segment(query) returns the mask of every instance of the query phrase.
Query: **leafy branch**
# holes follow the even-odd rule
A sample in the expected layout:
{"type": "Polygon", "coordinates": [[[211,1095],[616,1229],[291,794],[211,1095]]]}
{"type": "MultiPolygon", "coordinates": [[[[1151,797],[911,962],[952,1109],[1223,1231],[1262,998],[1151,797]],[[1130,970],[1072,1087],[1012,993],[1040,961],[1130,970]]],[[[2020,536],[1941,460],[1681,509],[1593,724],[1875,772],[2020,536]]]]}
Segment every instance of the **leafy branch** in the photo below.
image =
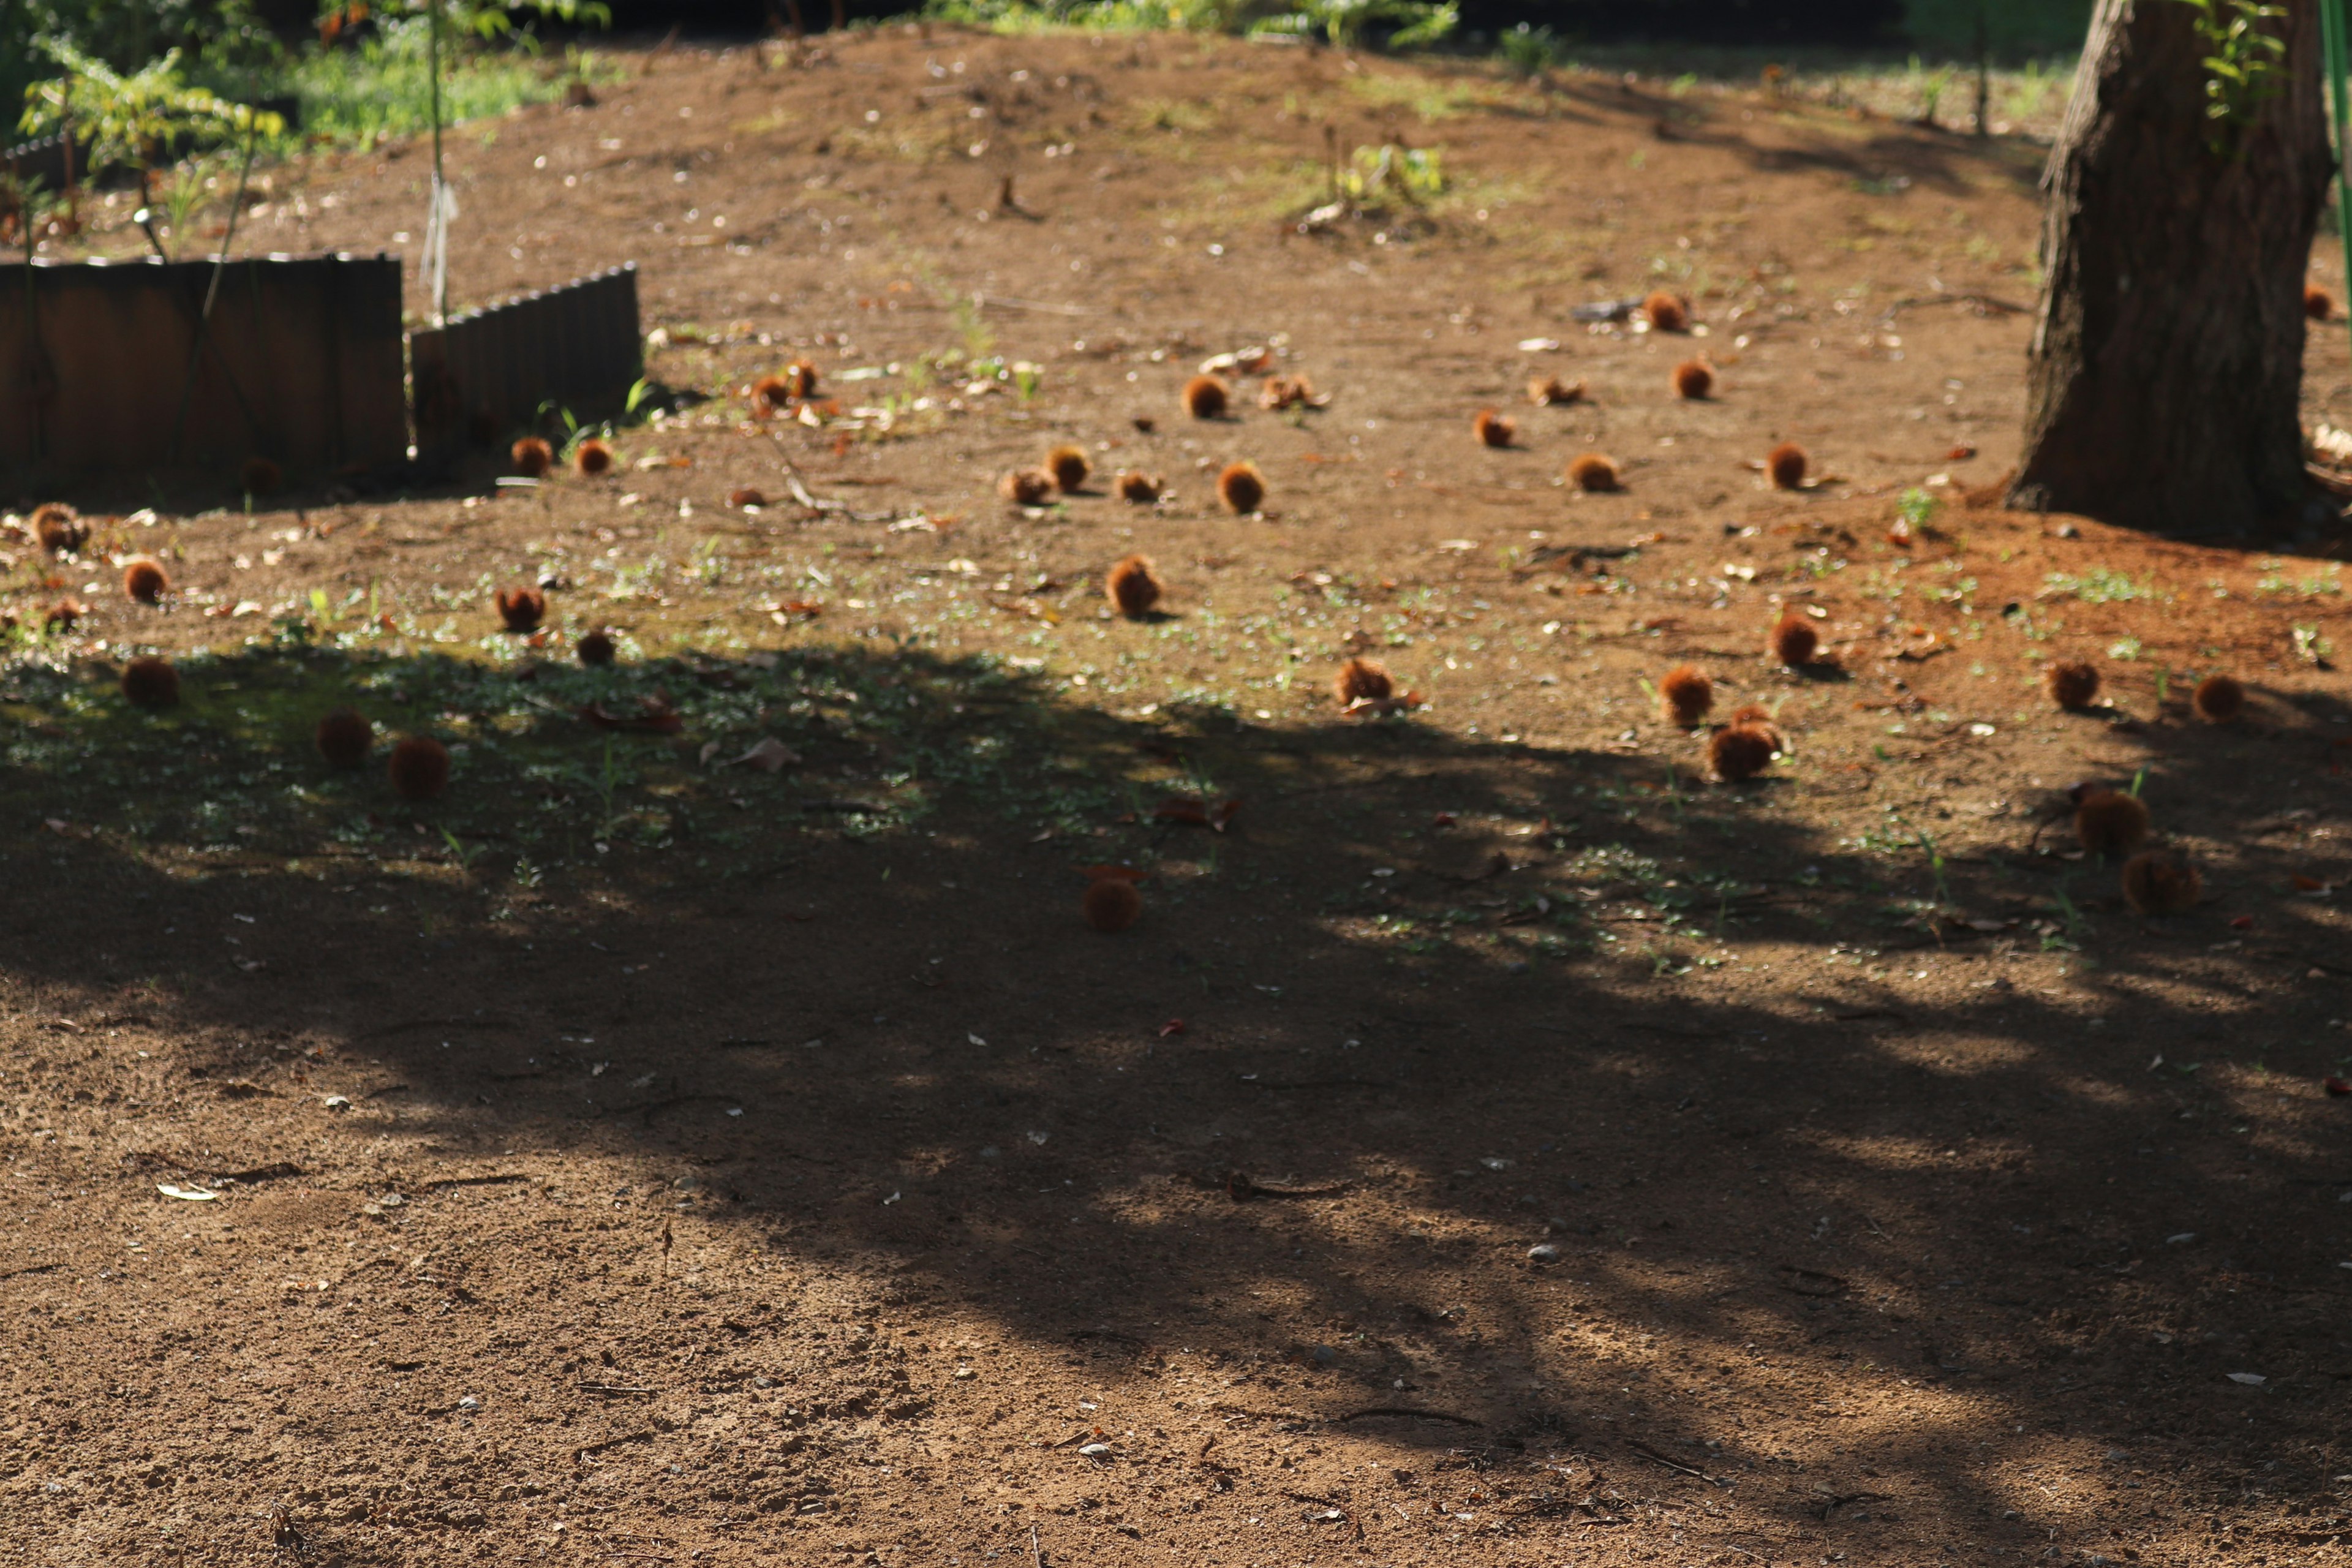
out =
{"type": "Polygon", "coordinates": [[[1310,37],[1320,36],[1332,46],[1345,49],[1358,47],[1368,26],[1387,21],[1400,26],[1387,39],[1391,47],[1412,48],[1436,43],[1451,34],[1460,24],[1460,6],[1455,0],[1297,0],[1291,12],[1259,22],[1249,30],[1254,36],[1280,35],[1310,37]]]}
{"type": "Polygon", "coordinates": [[[238,138],[283,135],[286,128],[282,115],[227,100],[208,89],[185,83],[179,71],[180,51],[173,48],[135,72],[121,72],[60,38],[44,37],[39,47],[64,68],[64,75],[28,87],[20,128],[31,137],[64,131],[89,139],[95,164],[120,162],[148,167],[176,134],[205,132],[238,138]]]}
{"type": "Polygon", "coordinates": [[[2284,39],[2265,25],[2287,15],[2285,5],[2255,0],[2176,0],[2197,12],[2193,26],[2210,53],[2200,61],[2205,69],[2206,119],[2212,123],[2209,142],[2216,154],[2233,153],[2239,136],[2252,124],[2263,105],[2280,92],[2286,47],[2284,39]]]}

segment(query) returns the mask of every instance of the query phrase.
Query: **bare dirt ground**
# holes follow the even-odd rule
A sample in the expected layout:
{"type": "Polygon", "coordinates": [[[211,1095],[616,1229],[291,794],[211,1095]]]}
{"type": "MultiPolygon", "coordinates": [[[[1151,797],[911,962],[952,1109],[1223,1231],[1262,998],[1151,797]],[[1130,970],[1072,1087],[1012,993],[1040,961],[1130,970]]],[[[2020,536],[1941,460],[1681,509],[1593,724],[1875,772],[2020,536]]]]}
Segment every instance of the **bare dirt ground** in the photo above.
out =
{"type": "MultiPolygon", "coordinates": [[[[128,484],[72,498],[116,515],[77,563],[11,546],[10,607],[89,601],[70,633],[19,644],[0,689],[10,945],[0,973],[5,1417],[0,1543],[28,1564],[261,1563],[282,1526],[321,1563],[2336,1563],[2352,1500],[2352,1105],[2322,1087],[2345,1070],[2346,705],[2338,534],[2179,542],[1967,504],[2014,458],[2040,151],[1736,93],[1579,78],[1540,83],[1193,39],[1003,39],[886,33],[812,56],[646,54],[594,108],[528,112],[455,137],[465,300],[638,260],[661,383],[713,395],[618,433],[618,474],[501,489],[494,453],[429,493],[289,492],[246,513],[128,484]],[[2070,839],[2064,789],[2130,781],[2205,880],[2193,912],[2144,919],[2070,839]],[[1788,750],[1761,781],[1725,787],[1643,688],[1685,660],[1777,716],[1788,750]],[[449,793],[424,806],[318,761],[309,726],[341,702],[455,748],[449,793]],[[1336,146],[1440,149],[1444,193],[1298,233],[1326,195],[1326,126],[1336,146]],[[1203,358],[1250,344],[1330,395],[1328,407],[1189,420],[1177,390],[1203,358]],[[1663,286],[1692,295],[1700,336],[1589,329],[1570,308],[1663,286]],[[994,482],[1065,439],[1095,457],[1086,492],[1024,511],[994,482]],[[1405,715],[1342,717],[1328,682],[1362,648],[1423,703],[1405,715]],[[1145,872],[1141,921],[1114,937],[1080,922],[1081,865],[1145,872]],[[1099,574],[1140,549],[1168,581],[1161,619],[1111,618],[1099,574]],[[802,356],[824,377],[806,416],[752,420],[741,388],[802,356]],[[177,708],[128,709],[114,672],[150,648],[179,663],[177,708]],[[1760,652],[1780,613],[1814,615],[1827,657],[1792,673],[1760,652]],[[499,633],[491,589],[551,584],[538,645],[499,633]],[[145,549],[173,576],[162,607],[125,604],[108,560],[145,549]],[[2038,673],[2059,658],[2102,668],[2100,706],[2056,711],[2038,673]],[[1223,512],[1213,471],[1247,456],[1269,480],[1263,516],[1223,512]],[[2252,689],[2236,723],[2198,722],[2186,692],[2218,669],[2252,689]],[[1830,482],[1776,493],[1749,465],[1793,437],[1830,482]],[[1587,448],[1624,465],[1621,493],[1571,493],[1559,475],[1587,448]],[[573,641],[600,624],[621,637],[616,668],[576,668],[573,641]],[[1703,352],[1717,395],[1677,400],[1668,367],[1703,352]],[[1166,475],[1157,507],[1108,494],[1116,468],[1166,475]],[[1585,382],[1583,402],[1528,407],[1538,374],[1585,382]],[[1481,406],[1517,417],[1514,447],[1472,442],[1481,406]]],[[[274,170],[253,234],[262,248],[401,248],[421,223],[423,153],[412,145],[274,170]]],[[[2338,327],[2312,334],[2310,416],[2345,421],[2347,353],[2338,327]]]]}

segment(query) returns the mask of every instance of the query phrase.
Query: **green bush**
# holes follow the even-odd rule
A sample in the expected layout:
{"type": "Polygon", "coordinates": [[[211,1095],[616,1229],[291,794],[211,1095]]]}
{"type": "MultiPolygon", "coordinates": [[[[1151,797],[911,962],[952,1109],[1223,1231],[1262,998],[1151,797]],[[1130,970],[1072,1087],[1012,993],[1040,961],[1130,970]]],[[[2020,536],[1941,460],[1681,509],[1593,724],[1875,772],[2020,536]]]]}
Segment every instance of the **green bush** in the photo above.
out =
{"type": "MultiPolygon", "coordinates": [[[[404,137],[427,131],[431,122],[431,85],[426,37],[422,26],[401,25],[351,48],[306,50],[291,63],[286,86],[299,100],[302,132],[336,141],[363,140],[380,132],[404,137]]],[[[543,68],[533,48],[527,45],[507,48],[445,52],[441,97],[446,124],[499,115],[520,104],[552,100],[562,96],[566,83],[543,68]]]]}
{"type": "Polygon", "coordinates": [[[121,72],[135,72],[175,47],[205,61],[203,71],[185,74],[230,96],[283,57],[278,39],[255,14],[250,0],[0,0],[0,142],[15,142],[26,89],[36,81],[60,75],[58,63],[41,44],[52,38],[121,72]]]}
{"type": "Polygon", "coordinates": [[[1457,0],[926,0],[922,14],[937,20],[984,26],[1008,33],[1062,27],[1114,31],[1159,29],[1292,35],[1352,47],[1376,41],[1408,48],[1438,42],[1456,30],[1460,19],[1457,0]]]}

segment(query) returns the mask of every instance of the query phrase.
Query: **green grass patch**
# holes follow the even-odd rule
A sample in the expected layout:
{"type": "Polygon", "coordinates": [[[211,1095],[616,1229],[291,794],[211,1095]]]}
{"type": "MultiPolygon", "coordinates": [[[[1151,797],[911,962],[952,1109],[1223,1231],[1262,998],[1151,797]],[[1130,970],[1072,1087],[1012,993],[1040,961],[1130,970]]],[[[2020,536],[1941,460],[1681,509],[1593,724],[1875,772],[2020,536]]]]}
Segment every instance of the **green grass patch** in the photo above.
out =
{"type": "MultiPolygon", "coordinates": [[[[431,82],[422,37],[404,30],[352,49],[311,49],[289,62],[282,88],[300,100],[303,132],[335,142],[368,141],[380,135],[410,136],[431,131],[431,82]]],[[[572,79],[606,83],[623,76],[617,62],[590,51],[572,51],[558,60],[525,44],[498,49],[466,50],[445,61],[442,91],[444,124],[500,116],[520,106],[560,100],[572,79]]]]}

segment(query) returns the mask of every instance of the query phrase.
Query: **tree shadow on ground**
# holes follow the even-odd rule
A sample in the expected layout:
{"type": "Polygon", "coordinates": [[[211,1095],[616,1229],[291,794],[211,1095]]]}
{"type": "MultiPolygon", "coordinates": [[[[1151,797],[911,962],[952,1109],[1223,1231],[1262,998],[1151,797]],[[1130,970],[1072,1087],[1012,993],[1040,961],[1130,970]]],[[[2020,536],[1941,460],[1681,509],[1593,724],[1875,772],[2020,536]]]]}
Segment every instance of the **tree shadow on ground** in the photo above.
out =
{"type": "MultiPolygon", "coordinates": [[[[19,666],[7,682],[5,863],[14,885],[62,890],[17,906],[10,968],[52,1010],[143,1022],[186,1042],[172,1074],[188,1097],[238,1096],[245,1142],[139,1150],[137,1173],[215,1180],[287,1157],[321,1176],[371,1139],[446,1169],[539,1149],[635,1161],[656,1185],[614,1205],[641,1227],[674,1211],[1070,1356],[1100,1375],[1199,1380],[1212,1404],[1435,1453],[1648,1452],[1712,1476],[1793,1474],[1795,1435],[1851,1422],[1845,1443],[1915,1501],[2022,1542],[1982,1463],[2021,1434],[2088,1433],[2211,1476],[2262,1446],[2274,1494],[2318,1490],[2347,1363],[2326,1232],[2312,1218],[2352,1165],[2262,1074],[2194,1073],[2263,1014],[2225,942],[2227,903],[2170,925],[2132,918],[2098,889],[2110,873],[2026,852],[1890,867],[1882,844],[1817,837],[1775,811],[1780,789],[1705,786],[1685,757],[1489,744],[1406,721],[1270,724],[1213,705],[1122,718],[1005,664],[845,644],[656,660],[603,671],[365,644],[323,647],[293,631],[280,647],[183,663],[184,702],[160,716],[126,710],[100,668],[19,666]],[[447,798],[405,805],[377,773],[332,775],[306,747],[314,715],[344,700],[458,748],[447,798]],[[1143,921],[1117,938],[1084,929],[1076,867],[1103,862],[1147,872],[1143,921]],[[2093,948],[2097,965],[2073,988],[2012,983],[1998,948],[2093,948]],[[1959,978],[1923,1005],[1888,973],[1927,953],[1959,978]],[[1159,813],[1168,799],[1243,803],[1223,834],[1159,813]],[[310,1083],[332,1077],[350,1104],[322,1134],[310,1083]],[[780,773],[732,762],[772,736],[798,753],[780,773]],[[1921,1393],[1899,1413],[1870,1396],[1882,1367],[1921,1393]]],[[[2247,768],[2316,769],[2348,711],[2328,702],[2224,733],[2159,726],[2117,736],[2183,825],[2226,811],[2247,768]]],[[[594,1338],[553,1285],[490,1247],[451,1269],[515,1331],[594,1338]]],[[[2316,901],[2247,944],[2332,966],[2333,931],[2316,901]]],[[[2236,878],[2283,879],[2304,847],[2251,832],[2236,878]]],[[[945,1401],[841,1407],[839,1420],[950,1420],[945,1401]]],[[[1791,1481],[1782,1513],[1795,1526],[1823,1501],[1791,1481]]]]}
{"type": "MultiPolygon", "coordinates": [[[[1975,191],[1988,173],[2002,176],[2022,194],[2035,189],[2047,150],[2026,139],[2008,136],[1980,139],[1931,126],[1902,123],[1876,116],[1877,130],[1842,134],[1793,115],[1774,119],[1771,145],[1703,103],[1633,85],[1594,81],[1564,88],[1562,95],[1599,110],[1651,115],[1660,139],[1714,147],[1733,153],[1759,173],[1817,172],[1843,177],[1868,195],[1893,195],[1912,185],[1955,196],[1975,191]]],[[[1792,110],[1817,106],[1791,104],[1792,110]]]]}

